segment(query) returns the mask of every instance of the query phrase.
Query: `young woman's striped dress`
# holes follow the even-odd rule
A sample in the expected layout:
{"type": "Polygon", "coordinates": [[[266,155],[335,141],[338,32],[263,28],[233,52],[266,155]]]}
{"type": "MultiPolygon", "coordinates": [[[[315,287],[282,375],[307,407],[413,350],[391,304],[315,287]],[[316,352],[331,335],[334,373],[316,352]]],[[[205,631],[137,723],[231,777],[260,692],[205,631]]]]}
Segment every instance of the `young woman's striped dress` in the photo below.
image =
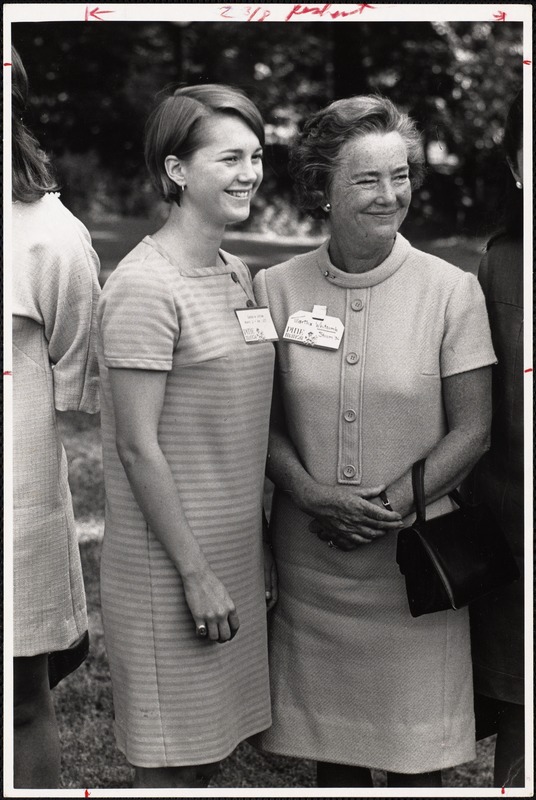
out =
{"type": "Polygon", "coordinates": [[[102,417],[106,496],[106,523],[102,559],[102,601],[105,635],[113,686],[117,744],[132,764],[144,767],[177,766],[215,762],[227,756],[241,740],[268,727],[271,721],[266,648],[266,618],[262,561],[261,508],[272,382],[273,348],[269,343],[246,345],[234,309],[255,304],[249,272],[241,260],[220,251],[219,265],[207,269],[177,262],[148,236],[119,265],[106,284],[99,308],[99,358],[102,386],[102,417]],[[222,580],[237,606],[241,630],[232,641],[221,645],[197,639],[177,570],[146,523],[134,498],[116,450],[113,412],[108,370],[112,368],[163,370],[168,373],[164,405],[159,426],[159,441],[173,474],[189,523],[216,575],[222,580]]]}

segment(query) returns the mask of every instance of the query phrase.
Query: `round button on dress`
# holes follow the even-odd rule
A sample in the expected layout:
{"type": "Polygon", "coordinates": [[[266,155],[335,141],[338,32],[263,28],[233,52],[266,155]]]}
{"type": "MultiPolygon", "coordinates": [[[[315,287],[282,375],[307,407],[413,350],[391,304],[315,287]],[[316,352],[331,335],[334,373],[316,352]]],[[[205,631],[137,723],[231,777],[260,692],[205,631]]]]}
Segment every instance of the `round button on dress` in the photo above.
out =
{"type": "Polygon", "coordinates": [[[356,413],[353,409],[349,409],[344,413],[344,417],[345,421],[350,423],[355,421],[356,419],[356,413]]]}
{"type": "Polygon", "coordinates": [[[362,300],[360,299],[356,299],[351,302],[351,306],[352,310],[356,311],[360,311],[363,309],[364,305],[362,300]]]}
{"type": "Polygon", "coordinates": [[[352,364],[356,364],[359,360],[359,356],[356,352],[351,352],[347,354],[346,359],[347,363],[352,364]]]}

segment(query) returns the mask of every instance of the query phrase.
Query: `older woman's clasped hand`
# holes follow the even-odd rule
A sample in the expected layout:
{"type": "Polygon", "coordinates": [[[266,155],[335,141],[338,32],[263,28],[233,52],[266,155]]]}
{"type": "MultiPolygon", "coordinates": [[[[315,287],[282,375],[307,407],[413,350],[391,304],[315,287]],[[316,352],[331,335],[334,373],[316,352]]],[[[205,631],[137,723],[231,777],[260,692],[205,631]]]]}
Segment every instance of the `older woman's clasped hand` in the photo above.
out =
{"type": "Polygon", "coordinates": [[[355,549],[361,545],[368,544],[390,532],[399,530],[403,525],[401,515],[394,511],[390,511],[383,507],[378,495],[385,489],[384,485],[367,488],[360,488],[353,486],[329,486],[317,483],[304,493],[301,509],[314,517],[308,528],[321,539],[328,542],[339,549],[347,551],[355,549]]]}

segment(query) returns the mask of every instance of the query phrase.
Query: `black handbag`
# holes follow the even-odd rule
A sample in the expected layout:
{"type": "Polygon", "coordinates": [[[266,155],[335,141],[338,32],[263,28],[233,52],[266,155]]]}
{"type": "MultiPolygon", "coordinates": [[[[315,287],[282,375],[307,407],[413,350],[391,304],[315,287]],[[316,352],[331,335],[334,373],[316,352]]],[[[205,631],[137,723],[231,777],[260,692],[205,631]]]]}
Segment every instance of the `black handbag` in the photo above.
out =
{"type": "Polygon", "coordinates": [[[413,617],[448,609],[458,609],[494,590],[519,578],[519,570],[504,535],[490,514],[482,507],[469,506],[456,490],[448,494],[460,508],[427,521],[425,514],[424,483],[424,458],[414,464],[412,470],[412,480],[416,512],[416,519],[412,526],[401,530],[398,535],[396,559],[405,580],[410,613],[413,617]]]}
{"type": "Polygon", "coordinates": [[[70,647],[63,650],[48,652],[48,667],[49,685],[50,689],[54,688],[58,683],[74,671],[84,662],[88,655],[89,651],[89,635],[87,630],[83,635],[76,640],[70,647]]]}

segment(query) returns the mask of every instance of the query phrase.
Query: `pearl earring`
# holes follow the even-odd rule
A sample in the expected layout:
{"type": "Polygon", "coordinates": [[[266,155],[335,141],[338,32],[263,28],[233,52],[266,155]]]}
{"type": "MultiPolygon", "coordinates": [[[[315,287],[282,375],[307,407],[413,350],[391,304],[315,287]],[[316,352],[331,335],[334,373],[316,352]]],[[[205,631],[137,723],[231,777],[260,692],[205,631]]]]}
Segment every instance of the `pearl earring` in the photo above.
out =
{"type": "Polygon", "coordinates": [[[517,180],[516,182],[516,186],[518,189],[522,189],[523,187],[523,185],[521,181],[517,180]]]}
{"type": "Polygon", "coordinates": [[[327,212],[329,212],[331,209],[331,205],[328,201],[323,207],[323,209],[327,212]]]}

